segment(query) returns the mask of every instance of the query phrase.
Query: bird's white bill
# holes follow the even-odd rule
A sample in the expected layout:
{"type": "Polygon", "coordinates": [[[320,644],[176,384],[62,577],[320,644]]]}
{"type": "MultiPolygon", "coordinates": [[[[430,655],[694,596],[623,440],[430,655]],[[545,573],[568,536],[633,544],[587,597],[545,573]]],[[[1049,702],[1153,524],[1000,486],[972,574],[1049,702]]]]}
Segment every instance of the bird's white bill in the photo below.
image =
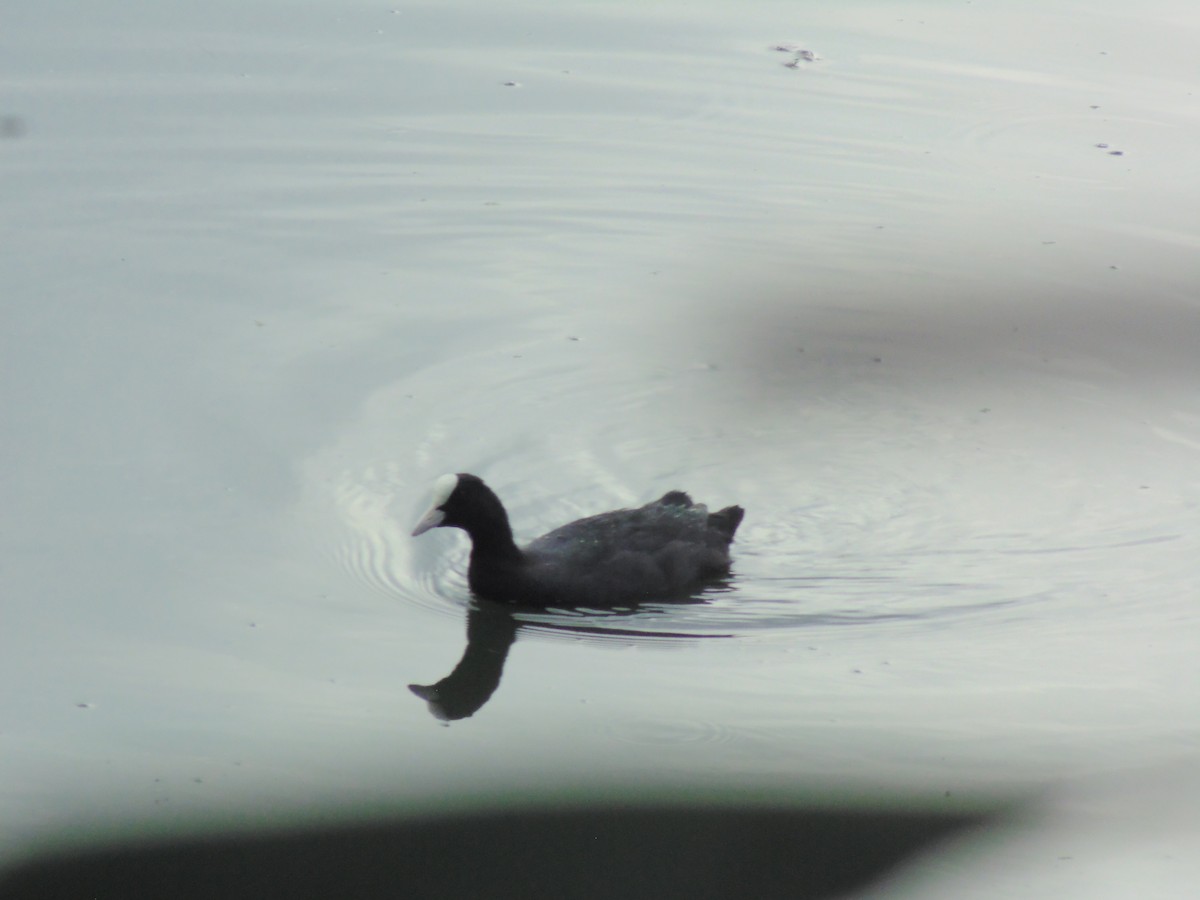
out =
{"type": "Polygon", "coordinates": [[[418,536],[431,529],[440,525],[443,521],[445,517],[445,512],[435,506],[430,508],[420,519],[412,532],[412,536],[418,536]]]}

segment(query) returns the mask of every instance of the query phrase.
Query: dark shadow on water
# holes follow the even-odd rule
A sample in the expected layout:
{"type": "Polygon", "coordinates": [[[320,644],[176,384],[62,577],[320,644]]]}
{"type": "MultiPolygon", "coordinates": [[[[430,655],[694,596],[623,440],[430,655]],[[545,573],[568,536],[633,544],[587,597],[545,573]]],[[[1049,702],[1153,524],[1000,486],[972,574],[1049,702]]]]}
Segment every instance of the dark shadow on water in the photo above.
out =
{"type": "Polygon", "coordinates": [[[632,796],[620,801],[480,812],[278,832],[93,846],[89,849],[39,855],[0,875],[0,900],[80,900],[84,898],[171,898],[175,900],[359,900],[389,898],[551,897],[557,900],[640,900],[741,898],[803,900],[844,897],[888,876],[903,862],[945,840],[999,821],[993,812],[936,813],[893,805],[867,810],[675,802],[647,803],[632,796]]]}
{"type": "MultiPolygon", "coordinates": [[[[467,645],[459,662],[447,676],[430,685],[409,684],[410,691],[427,702],[430,713],[442,721],[452,721],[470,717],[487,703],[499,686],[508,654],[521,629],[548,631],[584,636],[663,640],[678,638],[689,639],[730,637],[726,634],[681,633],[623,628],[616,624],[622,619],[635,616],[645,608],[639,607],[603,611],[559,610],[525,609],[476,600],[467,612],[467,645]]],[[[701,604],[707,601],[702,596],[688,598],[678,603],[701,604]]]]}

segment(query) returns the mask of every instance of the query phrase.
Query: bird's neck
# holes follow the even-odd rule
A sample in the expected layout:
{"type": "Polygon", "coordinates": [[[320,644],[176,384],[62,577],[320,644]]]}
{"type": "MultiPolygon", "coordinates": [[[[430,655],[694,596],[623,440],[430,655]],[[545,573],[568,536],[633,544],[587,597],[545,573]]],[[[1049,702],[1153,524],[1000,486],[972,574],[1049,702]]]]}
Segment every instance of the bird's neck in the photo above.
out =
{"type": "Polygon", "coordinates": [[[516,545],[506,515],[501,519],[494,520],[486,527],[467,531],[472,541],[472,561],[494,561],[512,563],[519,563],[524,556],[516,545]]]}

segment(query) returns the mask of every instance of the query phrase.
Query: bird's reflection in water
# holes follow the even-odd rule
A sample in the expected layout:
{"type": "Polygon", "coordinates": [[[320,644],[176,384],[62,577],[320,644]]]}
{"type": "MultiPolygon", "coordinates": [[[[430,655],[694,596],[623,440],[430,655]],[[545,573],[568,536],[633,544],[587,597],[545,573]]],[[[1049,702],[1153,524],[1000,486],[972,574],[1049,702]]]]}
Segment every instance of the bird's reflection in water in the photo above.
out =
{"type": "Polygon", "coordinates": [[[515,640],[519,625],[511,609],[494,604],[472,604],[467,616],[467,645],[462,657],[450,674],[431,685],[410,684],[409,689],[427,702],[430,712],[440,720],[449,721],[470,717],[486,703],[499,685],[508,652],[515,640]]]}
{"type": "MultiPolygon", "coordinates": [[[[467,644],[461,659],[448,676],[430,685],[410,684],[408,689],[427,702],[430,713],[442,721],[453,721],[469,717],[484,706],[499,686],[507,657],[520,629],[524,627],[581,634],[654,639],[728,637],[724,634],[678,633],[609,627],[605,624],[587,624],[589,619],[563,610],[561,621],[555,621],[553,612],[538,608],[536,621],[521,620],[521,607],[512,607],[485,601],[474,601],[467,614],[467,644]]],[[[605,619],[637,613],[639,608],[608,611],[605,619]]],[[[705,603],[705,598],[695,597],[682,602],[705,603]]]]}

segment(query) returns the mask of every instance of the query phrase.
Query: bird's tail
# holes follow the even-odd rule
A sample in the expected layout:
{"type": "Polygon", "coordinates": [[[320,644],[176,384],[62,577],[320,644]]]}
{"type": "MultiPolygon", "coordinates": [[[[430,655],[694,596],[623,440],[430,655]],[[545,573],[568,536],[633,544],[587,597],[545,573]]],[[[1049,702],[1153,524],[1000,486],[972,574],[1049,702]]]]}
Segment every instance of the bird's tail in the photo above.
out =
{"type": "Polygon", "coordinates": [[[708,528],[716,531],[731,541],[744,516],[744,510],[739,506],[734,505],[722,509],[708,516],[708,528]]]}

